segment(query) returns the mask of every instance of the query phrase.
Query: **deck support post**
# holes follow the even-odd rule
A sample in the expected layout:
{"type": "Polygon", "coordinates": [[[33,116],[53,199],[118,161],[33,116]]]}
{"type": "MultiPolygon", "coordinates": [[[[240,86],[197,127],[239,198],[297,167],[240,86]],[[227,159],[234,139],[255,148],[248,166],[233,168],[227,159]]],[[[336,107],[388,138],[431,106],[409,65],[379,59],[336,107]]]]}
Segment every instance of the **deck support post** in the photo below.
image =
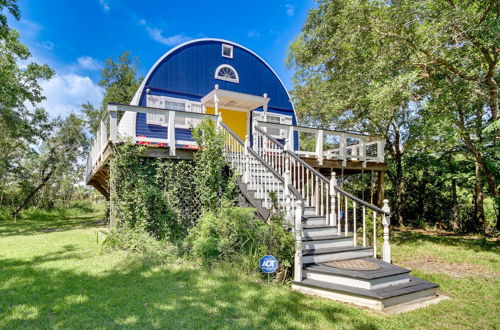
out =
{"type": "Polygon", "coordinates": [[[116,193],[115,179],[115,175],[112,160],[111,161],[109,167],[109,227],[112,228],[116,227],[117,224],[116,205],[115,205],[117,201],[118,197],[116,193]]]}
{"type": "Polygon", "coordinates": [[[295,216],[294,223],[296,245],[295,248],[294,273],[294,280],[297,282],[302,282],[303,276],[303,272],[302,249],[302,225],[303,205],[303,201],[297,199],[295,207],[295,216]]]}
{"type": "MultiPolygon", "coordinates": [[[[335,209],[336,203],[336,199],[335,186],[337,185],[336,174],[333,170],[331,174],[329,192],[331,201],[330,216],[330,225],[332,226],[336,226],[337,224],[337,218],[335,209]]],[[[337,231],[338,233],[338,229],[337,227],[337,231]]]]}
{"type": "Polygon", "coordinates": [[[383,240],[382,255],[383,261],[390,263],[391,263],[391,258],[390,235],[390,228],[389,230],[390,222],[390,208],[388,204],[388,200],[384,198],[382,210],[387,213],[382,216],[383,232],[383,240]]]}
{"type": "Polygon", "coordinates": [[[170,156],[175,156],[176,152],[176,148],[175,129],[175,111],[169,111],[168,116],[168,138],[169,152],[170,156]]]}

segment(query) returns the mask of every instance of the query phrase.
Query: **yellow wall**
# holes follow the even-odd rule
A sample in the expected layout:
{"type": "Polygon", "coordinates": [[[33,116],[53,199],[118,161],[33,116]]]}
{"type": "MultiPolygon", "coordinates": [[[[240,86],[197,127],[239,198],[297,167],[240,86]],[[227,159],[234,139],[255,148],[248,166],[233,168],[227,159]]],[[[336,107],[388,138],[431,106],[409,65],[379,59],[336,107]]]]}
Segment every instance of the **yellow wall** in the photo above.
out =
{"type": "MultiPolygon", "coordinates": [[[[223,109],[218,108],[222,116],[222,121],[230,128],[244,141],[247,133],[247,113],[242,111],[238,111],[223,109]]],[[[212,107],[206,107],[206,114],[215,114],[215,109],[212,107]]]]}

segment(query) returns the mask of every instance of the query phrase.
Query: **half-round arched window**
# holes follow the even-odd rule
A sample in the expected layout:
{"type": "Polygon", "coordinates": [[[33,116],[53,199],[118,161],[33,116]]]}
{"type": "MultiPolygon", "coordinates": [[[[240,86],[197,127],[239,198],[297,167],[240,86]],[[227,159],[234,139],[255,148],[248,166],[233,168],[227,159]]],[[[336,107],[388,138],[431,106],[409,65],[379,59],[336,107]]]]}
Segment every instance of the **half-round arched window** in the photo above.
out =
{"type": "Polygon", "coordinates": [[[225,64],[218,66],[216,70],[215,71],[215,78],[221,80],[223,80],[235,83],[239,83],[239,77],[237,72],[232,66],[225,64]]]}

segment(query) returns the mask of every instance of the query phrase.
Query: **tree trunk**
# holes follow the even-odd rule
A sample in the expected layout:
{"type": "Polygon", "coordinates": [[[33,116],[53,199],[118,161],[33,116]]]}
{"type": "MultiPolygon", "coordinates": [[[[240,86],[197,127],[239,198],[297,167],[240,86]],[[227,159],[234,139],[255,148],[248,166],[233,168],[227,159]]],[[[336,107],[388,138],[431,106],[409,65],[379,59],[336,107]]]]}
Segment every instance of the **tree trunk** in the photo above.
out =
{"type": "Polygon", "coordinates": [[[53,170],[52,170],[44,177],[38,186],[34,189],[24,198],[22,202],[14,211],[12,215],[13,215],[14,219],[17,219],[18,214],[23,208],[27,206],[30,201],[40,189],[44,187],[53,174],[53,170]]]}
{"type": "Polygon", "coordinates": [[[479,163],[475,161],[475,171],[474,194],[474,217],[473,222],[470,227],[473,231],[480,232],[485,232],[485,220],[484,207],[483,176],[483,172],[481,171],[481,167],[479,163]]]}
{"type": "Polygon", "coordinates": [[[452,210],[452,215],[450,223],[450,226],[453,231],[458,231],[462,228],[460,227],[459,210],[459,206],[457,200],[457,182],[456,178],[452,178],[452,205],[453,203],[452,210]]]}
{"type": "Polygon", "coordinates": [[[382,171],[378,171],[377,176],[377,206],[381,208],[382,208],[383,204],[384,194],[384,172],[382,171]]]}

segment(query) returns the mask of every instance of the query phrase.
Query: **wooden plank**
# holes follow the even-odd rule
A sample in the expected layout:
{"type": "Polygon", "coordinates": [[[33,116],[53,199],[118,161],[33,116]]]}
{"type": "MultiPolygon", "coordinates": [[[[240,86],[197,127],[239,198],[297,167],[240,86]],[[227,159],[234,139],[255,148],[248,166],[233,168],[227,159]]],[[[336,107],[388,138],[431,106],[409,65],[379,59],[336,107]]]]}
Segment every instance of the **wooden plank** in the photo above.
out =
{"type": "Polygon", "coordinates": [[[309,279],[305,279],[301,282],[291,282],[295,285],[310,287],[339,292],[342,292],[358,296],[374,298],[379,300],[383,300],[389,298],[438,287],[438,285],[410,276],[410,282],[373,290],[359,288],[313,280],[309,279]]]}
{"type": "Polygon", "coordinates": [[[364,161],[354,160],[346,160],[345,166],[342,165],[343,161],[339,159],[323,159],[323,164],[320,164],[316,158],[300,156],[304,161],[313,167],[319,170],[323,169],[327,170],[331,173],[331,169],[344,169],[344,174],[349,174],[349,172],[354,173],[360,172],[361,170],[368,171],[374,170],[375,171],[382,171],[384,172],[388,170],[388,167],[386,163],[374,162],[366,162],[366,167],[363,166],[364,161]]]}

